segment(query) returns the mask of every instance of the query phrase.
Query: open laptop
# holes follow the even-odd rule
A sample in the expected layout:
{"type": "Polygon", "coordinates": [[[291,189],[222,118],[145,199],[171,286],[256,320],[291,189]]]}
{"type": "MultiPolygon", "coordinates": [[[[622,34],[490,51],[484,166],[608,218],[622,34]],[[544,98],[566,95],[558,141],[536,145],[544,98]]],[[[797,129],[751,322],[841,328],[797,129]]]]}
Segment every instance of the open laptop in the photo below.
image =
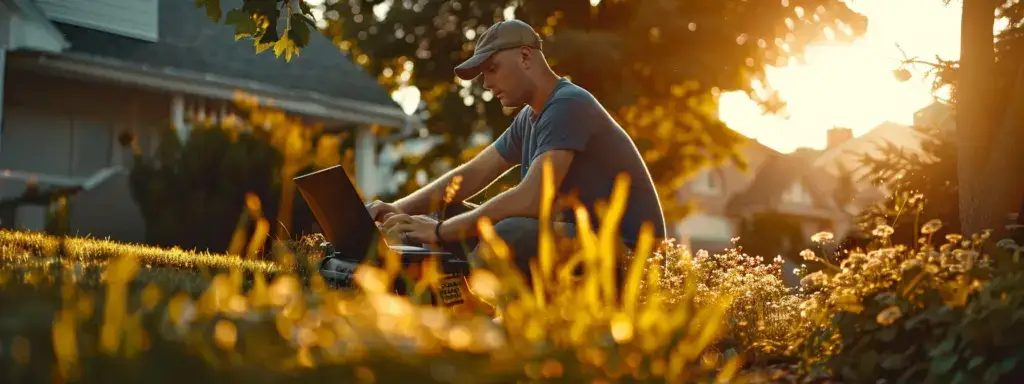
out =
{"type": "Polygon", "coordinates": [[[293,178],[297,187],[313,213],[325,236],[342,258],[353,260],[361,260],[374,254],[382,242],[390,249],[404,256],[439,254],[438,252],[414,244],[389,244],[387,240],[366,208],[363,200],[343,167],[338,165],[293,178]]]}
{"type": "MultiPolygon", "coordinates": [[[[383,245],[400,255],[402,263],[408,265],[420,264],[427,256],[438,256],[441,261],[441,267],[446,276],[442,283],[440,297],[434,299],[446,305],[455,305],[463,302],[463,294],[459,287],[460,282],[468,272],[469,265],[467,261],[453,256],[451,252],[433,250],[419,246],[403,244],[389,244],[369,213],[363,201],[344,168],[339,165],[293,178],[298,189],[314,215],[334,252],[323,259],[318,267],[320,273],[331,286],[351,287],[356,267],[370,256],[379,261],[375,256],[379,246],[383,245]]],[[[405,291],[404,280],[399,279],[394,284],[397,291],[405,291]]]]}

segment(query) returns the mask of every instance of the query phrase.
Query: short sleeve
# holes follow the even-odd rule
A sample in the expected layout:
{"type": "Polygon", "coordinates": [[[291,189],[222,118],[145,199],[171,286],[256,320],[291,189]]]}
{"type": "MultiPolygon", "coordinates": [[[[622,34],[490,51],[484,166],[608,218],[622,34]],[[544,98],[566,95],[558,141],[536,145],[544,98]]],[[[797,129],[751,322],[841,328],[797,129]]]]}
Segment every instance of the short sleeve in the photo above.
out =
{"type": "Polygon", "coordinates": [[[512,123],[498,138],[493,144],[498,153],[507,161],[514,164],[520,164],[522,156],[522,137],[518,122],[518,116],[512,123]]]}
{"type": "Polygon", "coordinates": [[[564,150],[583,151],[586,147],[592,133],[592,115],[585,102],[570,98],[556,100],[544,111],[536,127],[536,149],[535,156],[538,156],[549,150],[564,150]]]}

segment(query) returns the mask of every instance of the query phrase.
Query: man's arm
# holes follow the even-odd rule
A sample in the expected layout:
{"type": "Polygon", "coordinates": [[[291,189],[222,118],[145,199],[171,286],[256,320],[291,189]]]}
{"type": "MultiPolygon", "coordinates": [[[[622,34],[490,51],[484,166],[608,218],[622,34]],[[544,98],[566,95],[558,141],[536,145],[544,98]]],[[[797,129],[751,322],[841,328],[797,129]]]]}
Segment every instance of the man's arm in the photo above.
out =
{"type": "Polygon", "coordinates": [[[503,158],[492,143],[468,162],[448,172],[444,175],[409,195],[395,202],[394,205],[402,212],[411,215],[429,214],[434,209],[438,209],[446,188],[456,175],[461,175],[462,179],[452,201],[461,202],[475,195],[492,183],[501,175],[511,168],[516,164],[503,158]]]}
{"type": "Polygon", "coordinates": [[[546,157],[551,161],[554,182],[553,187],[557,189],[564,178],[575,155],[574,150],[549,150],[535,159],[524,179],[520,184],[502,193],[471,211],[452,217],[443,223],[440,230],[441,237],[446,241],[450,242],[477,235],[477,222],[480,218],[487,217],[494,223],[510,217],[538,217],[540,208],[543,183],[543,163],[546,157]]]}

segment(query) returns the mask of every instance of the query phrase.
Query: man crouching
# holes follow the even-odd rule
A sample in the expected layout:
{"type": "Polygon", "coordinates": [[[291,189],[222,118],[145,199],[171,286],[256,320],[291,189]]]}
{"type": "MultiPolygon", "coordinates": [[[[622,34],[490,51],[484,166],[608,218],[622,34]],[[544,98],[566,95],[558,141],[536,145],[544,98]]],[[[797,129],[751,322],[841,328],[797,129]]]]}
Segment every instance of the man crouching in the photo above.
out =
{"type": "MultiPolygon", "coordinates": [[[[516,265],[530,283],[529,260],[537,254],[542,183],[542,165],[546,158],[552,164],[556,196],[571,194],[585,207],[595,227],[601,225],[595,207],[599,201],[609,201],[617,175],[624,173],[629,176],[630,189],[619,231],[624,246],[634,248],[642,225],[646,222],[653,223],[655,238],[664,238],[666,230],[662,209],[653,182],[638,150],[629,136],[588,91],[555,74],[544,56],[540,37],[529,25],[517,20],[495,23],[480,36],[472,56],[453,70],[460,79],[473,80],[482,75],[483,87],[492,92],[504,107],[522,107],[510,125],[499,138],[471,160],[404,198],[392,203],[376,201],[366,207],[389,234],[406,241],[433,244],[462,243],[477,236],[477,221],[486,217],[494,224],[495,233],[509,246],[516,265]],[[461,183],[452,200],[458,204],[475,195],[515,165],[521,165],[521,183],[483,204],[443,220],[428,215],[446,193],[445,189],[456,176],[461,177],[461,183]]],[[[566,214],[553,224],[556,231],[568,237],[574,236],[577,227],[573,214],[566,214]]],[[[467,256],[472,266],[481,267],[478,247],[467,256]]]]}

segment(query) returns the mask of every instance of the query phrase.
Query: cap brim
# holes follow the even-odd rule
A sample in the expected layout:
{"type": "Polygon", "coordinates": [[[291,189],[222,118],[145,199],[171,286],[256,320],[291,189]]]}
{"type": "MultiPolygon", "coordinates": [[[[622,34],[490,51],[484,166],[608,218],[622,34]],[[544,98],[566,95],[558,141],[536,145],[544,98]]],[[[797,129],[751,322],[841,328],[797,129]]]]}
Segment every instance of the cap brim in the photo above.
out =
{"type": "Polygon", "coordinates": [[[467,80],[472,80],[479,76],[481,72],[480,66],[490,57],[493,52],[481,52],[474,55],[462,63],[455,67],[454,72],[460,79],[467,80]]]}

